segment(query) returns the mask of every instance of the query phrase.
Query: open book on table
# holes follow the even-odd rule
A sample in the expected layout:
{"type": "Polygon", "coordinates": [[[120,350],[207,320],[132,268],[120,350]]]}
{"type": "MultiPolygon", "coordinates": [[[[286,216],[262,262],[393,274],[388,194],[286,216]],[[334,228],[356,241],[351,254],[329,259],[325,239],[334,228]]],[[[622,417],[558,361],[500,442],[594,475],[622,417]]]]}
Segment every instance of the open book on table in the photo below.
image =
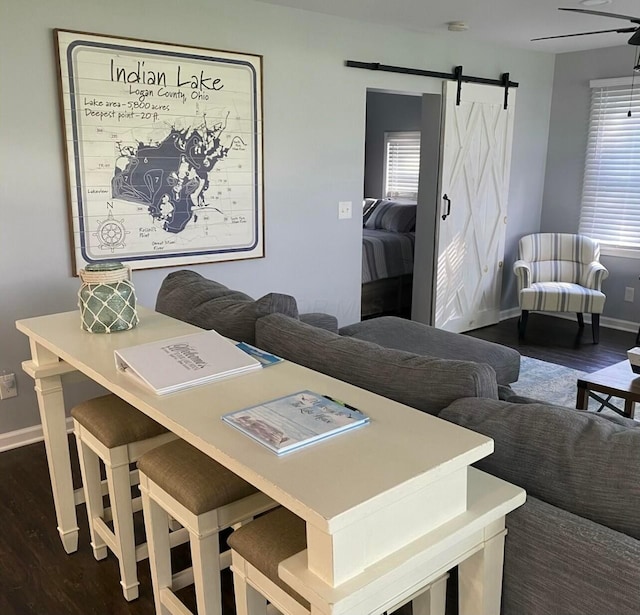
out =
{"type": "Polygon", "coordinates": [[[192,334],[115,350],[116,367],[139,380],[158,394],[165,394],[220,379],[245,373],[252,370],[261,368],[261,363],[240,349],[232,342],[214,331],[204,331],[192,334]]]}
{"type": "Polygon", "coordinates": [[[325,396],[306,390],[280,398],[268,401],[258,405],[223,415],[223,420],[279,455],[367,423],[370,418],[360,411],[325,396]]]}

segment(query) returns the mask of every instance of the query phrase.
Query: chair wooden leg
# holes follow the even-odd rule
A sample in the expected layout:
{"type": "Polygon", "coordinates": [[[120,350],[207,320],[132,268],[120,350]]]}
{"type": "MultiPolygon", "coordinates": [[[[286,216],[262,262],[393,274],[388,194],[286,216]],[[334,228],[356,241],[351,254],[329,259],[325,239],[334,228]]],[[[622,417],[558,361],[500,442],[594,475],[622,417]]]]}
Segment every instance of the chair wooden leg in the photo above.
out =
{"type": "Polygon", "coordinates": [[[591,314],[592,322],[592,328],[593,340],[594,344],[599,344],[599,332],[600,314],[591,314]]]}
{"type": "Polygon", "coordinates": [[[583,313],[577,313],[577,319],[580,330],[584,328],[584,320],[583,313]]]}
{"type": "Polygon", "coordinates": [[[529,310],[522,310],[520,318],[518,322],[518,326],[519,338],[522,339],[524,338],[528,319],[529,314],[529,310]]]}

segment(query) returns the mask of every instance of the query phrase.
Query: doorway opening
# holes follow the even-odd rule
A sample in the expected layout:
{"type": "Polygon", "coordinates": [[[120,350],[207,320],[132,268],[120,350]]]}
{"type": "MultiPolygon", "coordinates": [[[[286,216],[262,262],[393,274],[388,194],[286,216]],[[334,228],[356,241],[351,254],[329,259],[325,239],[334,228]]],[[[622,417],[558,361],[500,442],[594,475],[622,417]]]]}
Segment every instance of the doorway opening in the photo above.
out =
{"type": "Polygon", "coordinates": [[[363,214],[361,319],[385,315],[393,315],[429,322],[431,317],[431,298],[438,172],[441,96],[434,94],[411,94],[396,92],[368,90],[366,100],[366,122],[363,214]]]}

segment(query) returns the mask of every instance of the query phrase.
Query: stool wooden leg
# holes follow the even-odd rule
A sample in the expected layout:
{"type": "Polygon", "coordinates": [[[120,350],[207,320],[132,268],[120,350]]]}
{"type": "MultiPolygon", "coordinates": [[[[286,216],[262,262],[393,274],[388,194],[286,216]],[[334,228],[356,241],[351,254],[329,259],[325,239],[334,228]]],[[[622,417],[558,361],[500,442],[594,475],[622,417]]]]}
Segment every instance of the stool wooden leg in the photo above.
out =
{"type": "Polygon", "coordinates": [[[156,615],[164,615],[169,612],[163,608],[160,598],[162,589],[172,585],[172,575],[169,533],[169,516],[156,502],[149,497],[145,487],[144,478],[141,487],[145,528],[149,553],[149,560],[156,615]]]}
{"type": "Polygon", "coordinates": [[[221,593],[219,537],[218,532],[202,537],[190,533],[190,540],[192,559],[192,564],[198,614],[205,615],[222,615],[221,606],[222,602],[221,593]]]}
{"type": "MultiPolygon", "coordinates": [[[[125,463],[114,460],[105,460],[106,473],[109,489],[116,545],[120,545],[121,552],[118,556],[121,576],[121,583],[125,599],[129,601],[136,599],[139,595],[134,531],[128,456],[125,463]]],[[[119,449],[111,449],[116,452],[119,449]]]]}
{"type": "Polygon", "coordinates": [[[95,530],[94,523],[94,519],[104,517],[104,511],[102,493],[99,458],[81,439],[76,433],[77,448],[85,498],[86,510],[90,532],[91,544],[95,559],[100,560],[104,559],[108,554],[106,544],[102,538],[95,530]]]}
{"type": "Polygon", "coordinates": [[[236,615],[267,615],[267,601],[260,593],[247,583],[244,577],[234,573],[233,577],[236,611],[236,615]]]}

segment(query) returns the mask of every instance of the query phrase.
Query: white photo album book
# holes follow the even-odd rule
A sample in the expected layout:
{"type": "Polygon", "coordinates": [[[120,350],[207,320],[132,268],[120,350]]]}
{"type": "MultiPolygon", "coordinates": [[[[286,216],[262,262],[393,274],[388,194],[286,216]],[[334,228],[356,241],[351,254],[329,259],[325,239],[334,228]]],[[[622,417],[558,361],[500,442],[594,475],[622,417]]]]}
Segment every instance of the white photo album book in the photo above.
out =
{"type": "Polygon", "coordinates": [[[215,331],[211,330],[115,350],[115,359],[117,369],[137,379],[160,395],[211,382],[220,379],[245,373],[262,367],[261,363],[239,348],[232,342],[215,331]]]}

